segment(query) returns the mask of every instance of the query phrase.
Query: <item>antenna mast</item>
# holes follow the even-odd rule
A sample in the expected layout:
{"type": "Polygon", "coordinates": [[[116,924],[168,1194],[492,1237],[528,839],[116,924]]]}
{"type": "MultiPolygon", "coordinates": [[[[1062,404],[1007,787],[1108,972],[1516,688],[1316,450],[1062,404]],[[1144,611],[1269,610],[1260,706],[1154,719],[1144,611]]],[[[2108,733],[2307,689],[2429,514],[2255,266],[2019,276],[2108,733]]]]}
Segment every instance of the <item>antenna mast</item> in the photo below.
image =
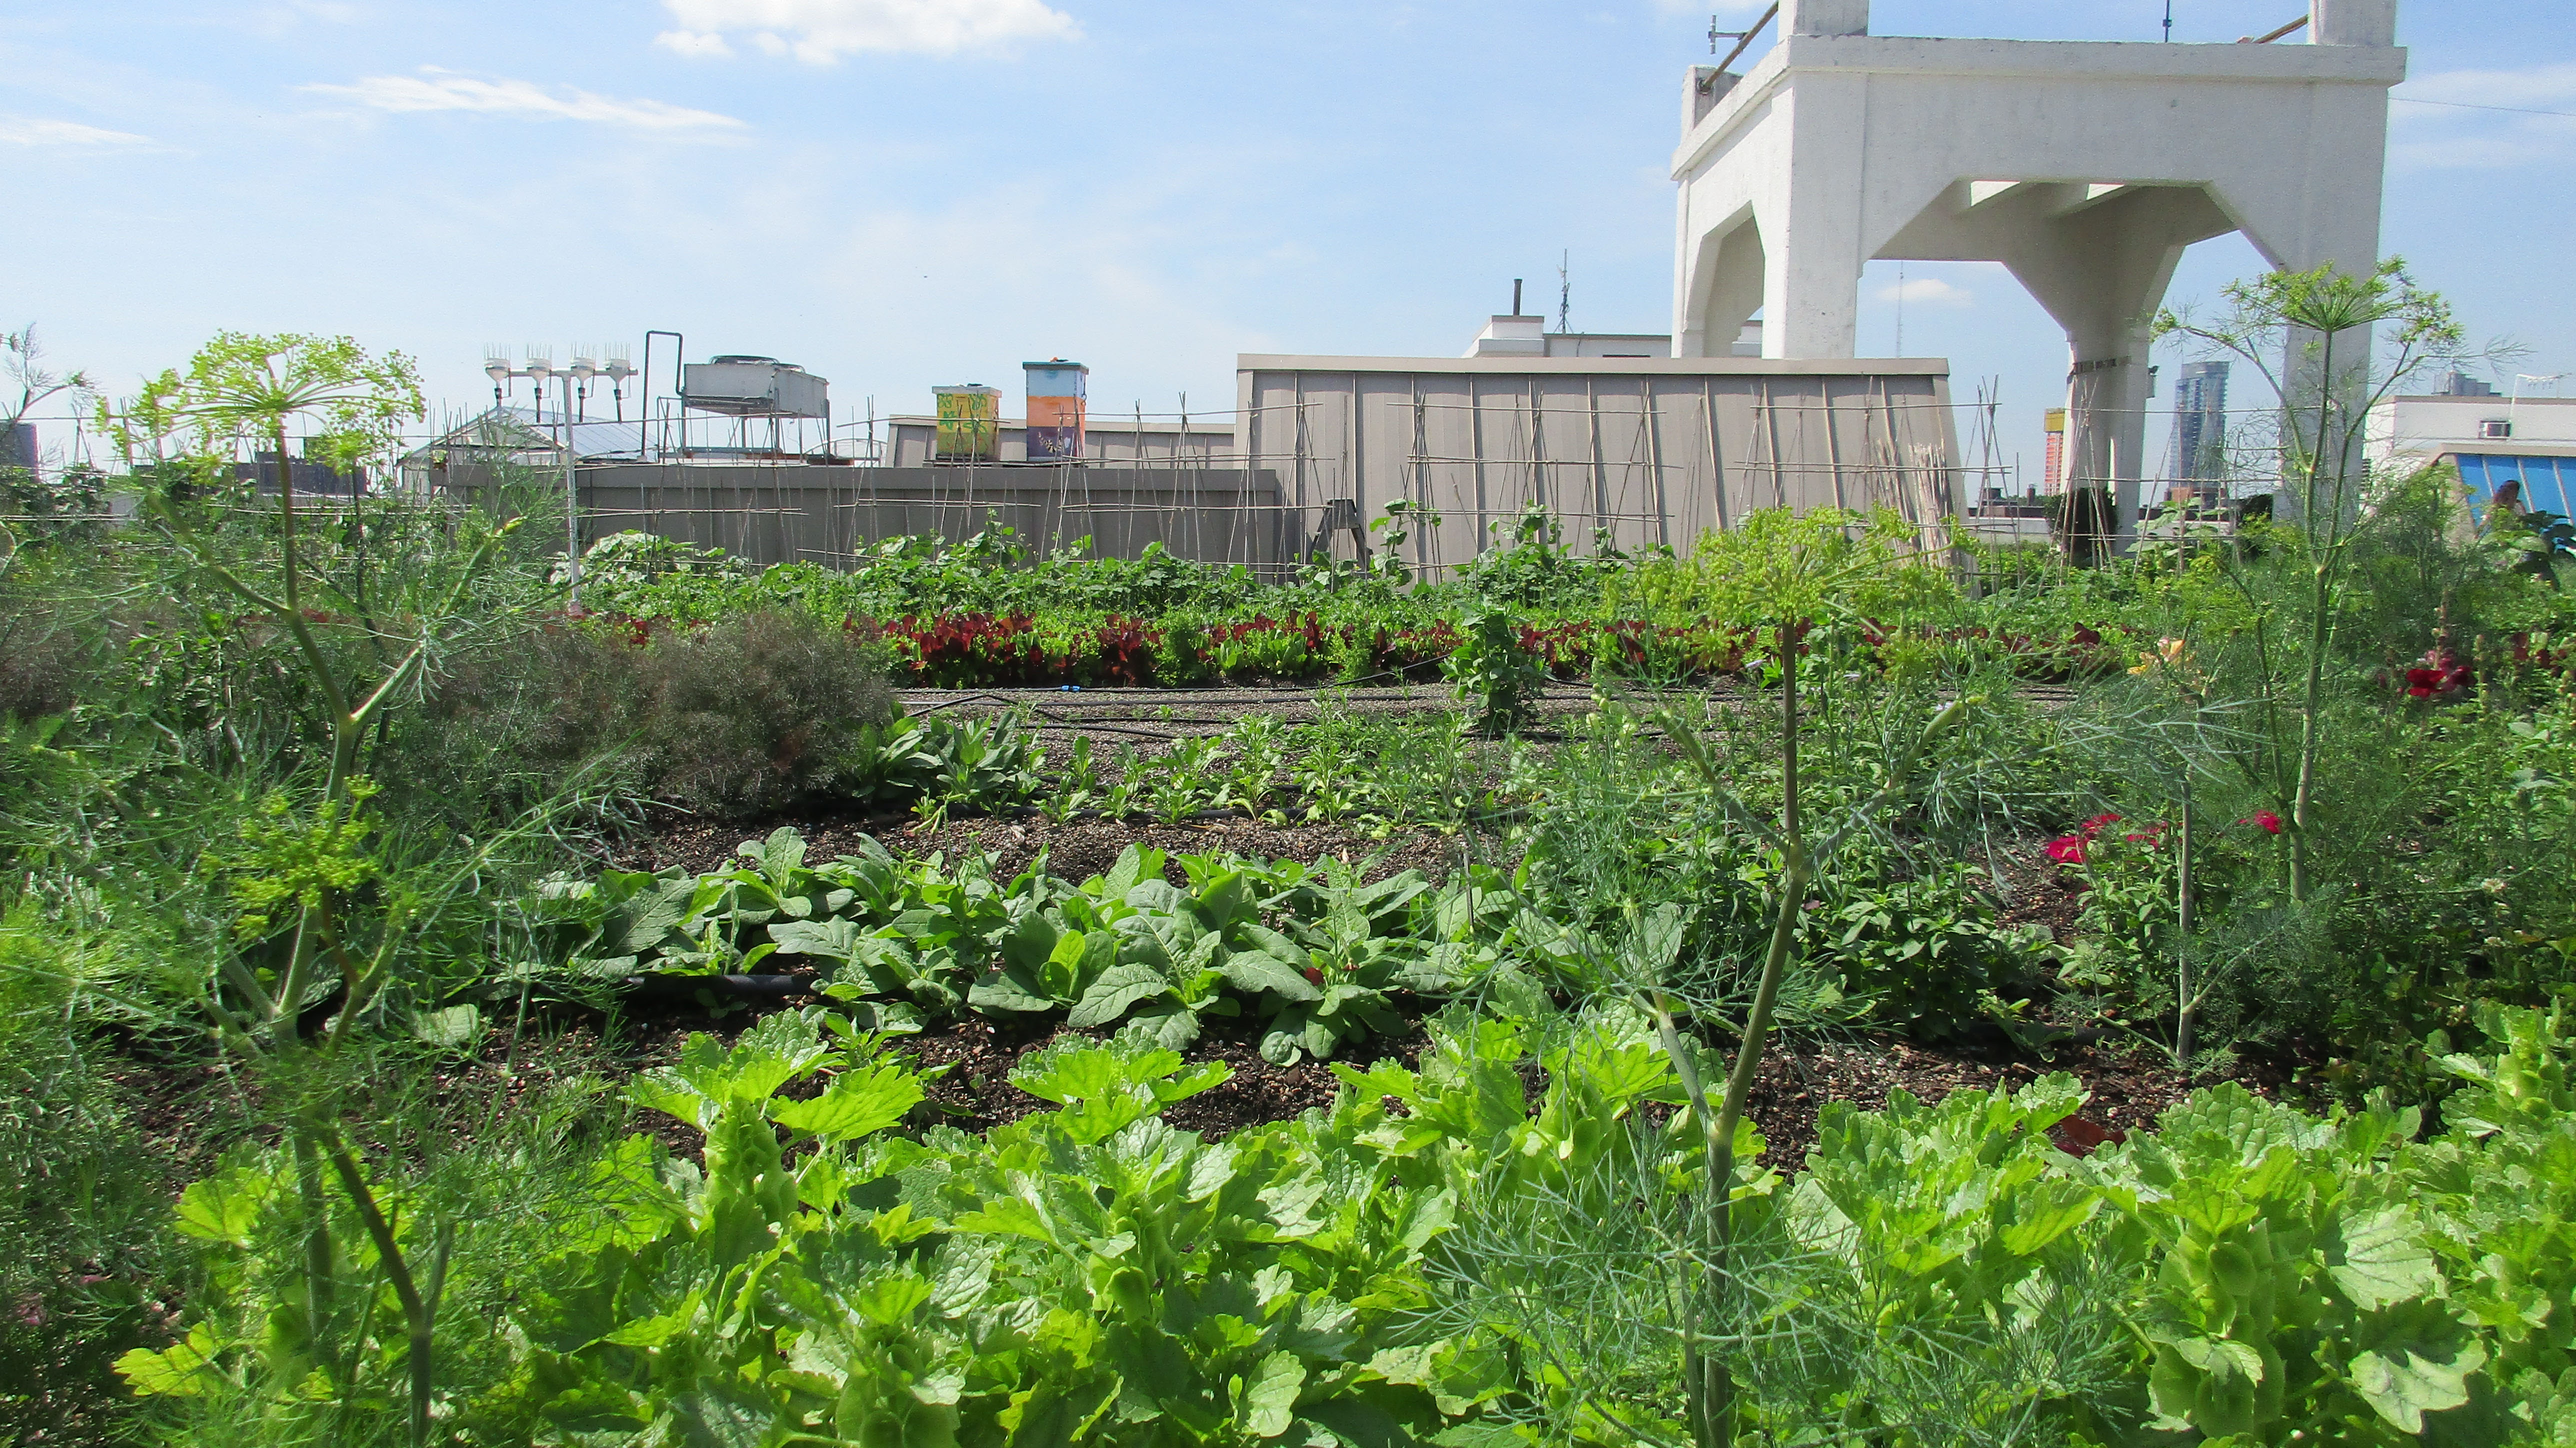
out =
{"type": "Polygon", "coordinates": [[[1556,329],[1561,335],[1570,332],[1568,321],[1570,311],[1570,281],[1568,269],[1570,250],[1561,251],[1559,272],[1560,280],[1560,306],[1556,329]]]}

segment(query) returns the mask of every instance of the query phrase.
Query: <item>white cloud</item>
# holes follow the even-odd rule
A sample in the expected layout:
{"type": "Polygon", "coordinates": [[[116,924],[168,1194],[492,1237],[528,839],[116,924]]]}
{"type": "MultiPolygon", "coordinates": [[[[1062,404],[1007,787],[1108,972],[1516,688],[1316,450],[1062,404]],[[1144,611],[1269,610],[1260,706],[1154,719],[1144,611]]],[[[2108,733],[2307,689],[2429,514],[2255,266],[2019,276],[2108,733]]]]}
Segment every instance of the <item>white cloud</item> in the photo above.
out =
{"type": "Polygon", "coordinates": [[[0,143],[30,146],[126,146],[151,144],[146,137],[66,121],[0,116],[0,143]]]}
{"type": "Polygon", "coordinates": [[[733,52],[721,34],[696,32],[685,30],[673,30],[660,33],[655,38],[654,44],[684,56],[721,58],[730,56],[733,52]]]}
{"type": "Polygon", "coordinates": [[[618,99],[571,88],[550,89],[528,81],[475,79],[434,67],[422,67],[419,76],[371,76],[348,85],[314,84],[302,88],[317,93],[344,97],[369,107],[390,112],[471,111],[552,120],[574,120],[657,130],[739,128],[746,124],[737,118],[653,100],[618,99]]]}
{"type": "Polygon", "coordinates": [[[1973,301],[1973,293],[1938,278],[1918,277],[1899,283],[1892,282],[1877,291],[1876,296],[1880,301],[1952,306],[1967,306],[1973,301]]]}
{"type": "Polygon", "coordinates": [[[1073,40],[1081,34],[1075,20],[1040,0],[663,0],[682,28],[657,38],[657,42],[685,54],[725,54],[704,44],[711,39],[720,47],[727,32],[746,32],[765,54],[790,54],[810,64],[831,64],[847,54],[873,51],[949,54],[1028,41],[1073,40]]]}

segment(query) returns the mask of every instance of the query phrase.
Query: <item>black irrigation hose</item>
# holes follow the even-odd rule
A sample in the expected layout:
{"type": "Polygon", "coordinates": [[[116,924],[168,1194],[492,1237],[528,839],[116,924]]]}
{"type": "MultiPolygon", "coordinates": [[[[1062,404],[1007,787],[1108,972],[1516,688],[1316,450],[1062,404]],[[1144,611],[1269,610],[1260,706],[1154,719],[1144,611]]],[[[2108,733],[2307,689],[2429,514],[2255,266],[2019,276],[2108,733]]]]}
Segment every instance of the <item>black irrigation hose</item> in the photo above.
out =
{"type": "Polygon", "coordinates": [[[627,977],[622,984],[631,992],[649,998],[691,997],[701,992],[739,1001],[773,1001],[818,994],[814,978],[782,974],[744,974],[696,975],[673,973],[652,973],[627,977]]]}

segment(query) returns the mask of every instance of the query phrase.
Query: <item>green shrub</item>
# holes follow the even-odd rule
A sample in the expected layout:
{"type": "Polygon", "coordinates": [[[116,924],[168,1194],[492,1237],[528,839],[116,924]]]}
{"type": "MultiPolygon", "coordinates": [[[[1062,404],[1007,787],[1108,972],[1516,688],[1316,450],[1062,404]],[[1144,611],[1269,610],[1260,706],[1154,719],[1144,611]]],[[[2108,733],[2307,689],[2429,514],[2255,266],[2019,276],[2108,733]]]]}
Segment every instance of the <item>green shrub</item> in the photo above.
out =
{"type": "Polygon", "coordinates": [[[728,617],[698,630],[659,638],[638,656],[639,756],[656,792],[688,807],[732,815],[752,815],[828,795],[841,783],[851,747],[863,729],[891,721],[896,709],[880,649],[796,612],[758,610],[728,617]]]}
{"type": "Polygon", "coordinates": [[[543,797],[579,770],[612,785],[719,816],[742,817],[875,790],[886,770],[874,747],[898,712],[881,647],[792,610],[755,609],[691,630],[659,633],[609,621],[556,624],[497,640],[449,663],[418,724],[404,730],[406,774],[426,775],[444,790],[524,800],[543,797]]]}

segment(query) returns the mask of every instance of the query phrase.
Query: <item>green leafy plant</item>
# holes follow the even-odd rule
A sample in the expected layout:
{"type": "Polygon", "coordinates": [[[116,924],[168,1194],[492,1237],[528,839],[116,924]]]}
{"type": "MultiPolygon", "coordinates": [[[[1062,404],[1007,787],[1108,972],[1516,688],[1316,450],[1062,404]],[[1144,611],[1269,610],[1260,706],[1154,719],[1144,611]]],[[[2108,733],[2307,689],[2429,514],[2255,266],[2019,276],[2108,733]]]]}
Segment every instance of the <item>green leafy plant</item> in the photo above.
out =
{"type": "Polygon", "coordinates": [[[1444,665],[1459,698],[1475,707],[1477,731],[1489,735],[1509,734],[1527,725],[1533,716],[1535,698],[1544,692],[1545,674],[1538,662],[1521,645],[1517,617],[1508,605],[1478,597],[1460,617],[1461,642],[1444,665]]]}
{"type": "MultiPolygon", "coordinates": [[[[2327,741],[2332,646],[2351,569],[2356,520],[2369,470],[2362,455],[2366,419],[2381,401],[2428,368],[2463,358],[2465,336],[2442,297],[2417,287],[2401,262],[2389,261],[2360,276],[2327,265],[2310,271],[2269,273],[2228,287],[2231,316],[2209,324],[2161,313],[2156,333],[2187,337],[2251,363],[2280,399],[2287,424],[2280,443],[2284,502],[2295,511],[2278,542],[2295,549],[2308,582],[2293,633],[2264,648],[2265,775],[2288,829],[2288,893],[2298,902],[2314,891],[2319,762],[2327,741]],[[2374,370],[2370,364],[2371,338],[2383,327],[2395,356],[2374,370]]],[[[2269,635],[2287,621],[2268,609],[2255,611],[2255,628],[2269,635]]]]}

